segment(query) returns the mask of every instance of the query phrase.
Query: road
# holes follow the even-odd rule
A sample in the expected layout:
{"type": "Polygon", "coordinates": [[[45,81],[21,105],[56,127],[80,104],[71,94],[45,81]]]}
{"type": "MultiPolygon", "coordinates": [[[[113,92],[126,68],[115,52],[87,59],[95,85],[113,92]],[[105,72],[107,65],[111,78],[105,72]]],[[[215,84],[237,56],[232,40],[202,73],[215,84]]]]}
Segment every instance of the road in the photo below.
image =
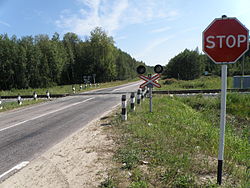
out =
{"type": "MultiPolygon", "coordinates": [[[[134,92],[138,89],[140,82],[128,84],[111,88],[97,90],[63,98],[54,99],[54,100],[31,106],[6,112],[0,113],[0,180],[6,178],[13,167],[25,163],[24,161],[30,161],[39,156],[44,152],[57,143],[61,141],[66,137],[75,132],[93,120],[101,116],[101,115],[115,106],[121,103],[121,92],[134,92]]],[[[129,96],[127,93],[127,99],[129,96]]]]}

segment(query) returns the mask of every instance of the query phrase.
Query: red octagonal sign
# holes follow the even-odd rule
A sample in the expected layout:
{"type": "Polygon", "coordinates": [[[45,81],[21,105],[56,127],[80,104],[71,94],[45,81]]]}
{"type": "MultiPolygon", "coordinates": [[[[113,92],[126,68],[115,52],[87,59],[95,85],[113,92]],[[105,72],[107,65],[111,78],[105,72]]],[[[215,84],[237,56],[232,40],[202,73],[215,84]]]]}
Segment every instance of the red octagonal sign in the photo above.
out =
{"type": "Polygon", "coordinates": [[[216,19],[204,30],[203,35],[203,50],[216,64],[232,63],[236,62],[248,49],[249,43],[249,32],[247,28],[242,24],[240,22],[237,18],[230,18],[224,17],[226,18],[222,18],[216,19]]]}

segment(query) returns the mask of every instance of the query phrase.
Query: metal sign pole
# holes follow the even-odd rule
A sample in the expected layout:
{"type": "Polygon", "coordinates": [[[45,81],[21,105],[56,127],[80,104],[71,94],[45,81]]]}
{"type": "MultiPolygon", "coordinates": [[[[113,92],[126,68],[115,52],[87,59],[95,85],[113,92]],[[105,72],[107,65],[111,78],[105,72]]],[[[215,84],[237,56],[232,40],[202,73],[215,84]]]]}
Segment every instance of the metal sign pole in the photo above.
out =
{"type": "Polygon", "coordinates": [[[218,162],[217,181],[217,182],[220,186],[222,182],[222,169],[223,165],[224,149],[225,130],[226,118],[226,104],[227,86],[227,65],[222,65],[222,67],[221,74],[222,72],[221,79],[222,79],[221,86],[221,105],[220,124],[220,134],[219,147],[218,162]]]}
{"type": "MultiPolygon", "coordinates": [[[[148,84],[149,90],[149,95],[150,103],[149,101],[150,108],[151,109],[149,109],[151,113],[152,111],[152,90],[153,86],[150,82],[150,84],[148,84]]],[[[149,73],[148,78],[151,79],[152,75],[151,77],[151,73],[150,75],[149,73]]]]}
{"type": "Polygon", "coordinates": [[[152,87],[149,87],[149,91],[150,103],[150,112],[152,112],[152,87]]]}

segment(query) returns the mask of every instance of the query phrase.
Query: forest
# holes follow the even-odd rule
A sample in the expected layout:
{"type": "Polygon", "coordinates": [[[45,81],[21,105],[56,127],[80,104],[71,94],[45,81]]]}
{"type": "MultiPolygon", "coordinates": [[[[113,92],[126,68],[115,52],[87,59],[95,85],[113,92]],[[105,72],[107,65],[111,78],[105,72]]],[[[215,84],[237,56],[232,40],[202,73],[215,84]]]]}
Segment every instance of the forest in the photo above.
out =
{"type": "MultiPolygon", "coordinates": [[[[165,72],[164,73],[165,77],[170,78],[174,78],[184,80],[191,80],[196,79],[203,75],[216,75],[220,76],[221,72],[221,66],[216,64],[206,55],[200,52],[199,53],[198,47],[194,50],[190,50],[186,49],[178,54],[169,61],[165,68],[165,72]]],[[[250,50],[248,50],[236,63],[228,65],[228,76],[243,75],[250,75],[250,50]]]]}
{"type": "MultiPolygon", "coordinates": [[[[108,35],[102,28],[98,27],[91,31],[89,36],[82,40],[79,36],[74,33],[67,33],[61,38],[57,32],[50,39],[48,35],[24,36],[19,39],[15,36],[10,37],[6,34],[0,34],[0,90],[22,89],[31,88],[43,88],[57,85],[74,84],[79,84],[84,82],[84,77],[95,75],[95,82],[105,82],[117,80],[125,80],[137,77],[136,68],[140,65],[144,65],[147,69],[147,73],[153,73],[153,67],[147,66],[143,61],[138,61],[125,52],[115,46],[115,42],[112,37],[108,35]]],[[[169,62],[165,62],[163,77],[187,80],[192,80],[198,78],[203,75],[220,75],[220,66],[215,64],[205,55],[199,52],[198,48],[191,50],[186,49],[175,56],[169,62]]],[[[250,49],[236,63],[228,66],[228,76],[241,75],[250,75],[250,49]]]]}
{"type": "Polygon", "coordinates": [[[39,88],[52,86],[56,85],[73,84],[83,83],[83,77],[95,75],[96,82],[104,82],[116,80],[123,80],[137,77],[136,70],[137,65],[145,64],[134,59],[127,53],[116,47],[113,38],[107,35],[105,31],[101,28],[98,27],[91,31],[90,36],[86,37],[84,41],[80,39],[80,37],[74,33],[66,33],[61,40],[58,33],[55,33],[50,39],[48,35],[26,36],[19,39],[15,36],[10,37],[6,34],[0,35],[0,90],[20,89],[31,88],[39,88]]]}

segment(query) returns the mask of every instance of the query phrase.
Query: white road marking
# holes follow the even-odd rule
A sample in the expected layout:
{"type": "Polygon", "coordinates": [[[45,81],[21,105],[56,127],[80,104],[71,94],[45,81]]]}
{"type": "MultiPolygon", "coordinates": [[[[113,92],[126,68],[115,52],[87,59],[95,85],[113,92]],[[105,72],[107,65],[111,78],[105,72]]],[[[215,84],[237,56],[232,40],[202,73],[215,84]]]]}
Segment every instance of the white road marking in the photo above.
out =
{"type": "Polygon", "coordinates": [[[135,84],[130,85],[120,88],[112,90],[115,91],[121,90],[125,88],[130,87],[135,85],[139,85],[139,83],[135,83],[135,84]]]}
{"type": "Polygon", "coordinates": [[[0,175],[0,179],[13,171],[22,169],[24,167],[28,165],[29,163],[29,161],[24,161],[20,163],[9,170],[0,175]]]}
{"type": "Polygon", "coordinates": [[[15,127],[27,122],[37,119],[50,114],[60,111],[73,106],[86,102],[90,100],[94,99],[94,97],[87,99],[83,101],[68,105],[59,109],[52,111],[49,112],[38,116],[32,118],[21,122],[15,124],[4,128],[2,129],[0,129],[0,133],[1,132],[8,129],[15,127]]]}

